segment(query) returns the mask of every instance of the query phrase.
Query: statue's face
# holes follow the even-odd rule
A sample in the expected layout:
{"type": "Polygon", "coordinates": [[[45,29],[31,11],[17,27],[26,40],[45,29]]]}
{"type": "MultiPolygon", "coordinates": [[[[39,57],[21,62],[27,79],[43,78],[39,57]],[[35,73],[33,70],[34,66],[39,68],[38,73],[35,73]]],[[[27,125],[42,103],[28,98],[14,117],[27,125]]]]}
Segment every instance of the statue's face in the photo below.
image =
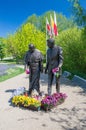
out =
{"type": "Polygon", "coordinates": [[[30,44],[29,46],[29,50],[30,52],[34,52],[35,48],[33,44],[30,44]]]}
{"type": "Polygon", "coordinates": [[[50,42],[47,42],[47,44],[49,48],[53,48],[54,44],[50,42]]]}
{"type": "Polygon", "coordinates": [[[47,40],[47,45],[49,48],[53,48],[54,46],[54,39],[51,38],[47,40]]]}
{"type": "Polygon", "coordinates": [[[34,52],[34,48],[29,48],[30,52],[34,52]]]}

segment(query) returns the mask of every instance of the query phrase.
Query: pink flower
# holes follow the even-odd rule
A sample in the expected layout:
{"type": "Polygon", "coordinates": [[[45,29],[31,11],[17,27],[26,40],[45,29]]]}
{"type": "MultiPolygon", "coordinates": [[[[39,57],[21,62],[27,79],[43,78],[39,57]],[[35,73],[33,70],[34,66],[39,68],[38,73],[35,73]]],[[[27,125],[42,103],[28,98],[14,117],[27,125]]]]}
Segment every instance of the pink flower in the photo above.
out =
{"type": "Polygon", "coordinates": [[[28,69],[26,69],[26,74],[30,74],[30,70],[28,69]]]}
{"type": "Polygon", "coordinates": [[[58,66],[57,68],[52,69],[53,74],[54,73],[59,71],[59,70],[58,66]]]}

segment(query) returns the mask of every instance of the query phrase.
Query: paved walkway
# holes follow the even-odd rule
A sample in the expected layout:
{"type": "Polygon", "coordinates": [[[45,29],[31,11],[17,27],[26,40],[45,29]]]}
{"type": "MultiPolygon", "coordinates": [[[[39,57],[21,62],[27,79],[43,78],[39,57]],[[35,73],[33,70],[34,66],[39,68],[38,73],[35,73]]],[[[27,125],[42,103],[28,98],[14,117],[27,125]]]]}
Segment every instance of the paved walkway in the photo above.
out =
{"type": "MultiPolygon", "coordinates": [[[[13,91],[19,87],[23,87],[24,86],[27,90],[28,88],[28,84],[29,84],[28,80],[28,76],[24,73],[15,77],[0,83],[0,130],[41,130],[85,130],[86,128],[86,96],[84,90],[78,86],[74,86],[68,79],[62,78],[61,81],[61,92],[65,93],[69,96],[68,97],[64,103],[53,109],[49,112],[39,111],[38,112],[25,109],[23,109],[16,107],[10,106],[9,101],[13,91]]],[[[42,74],[41,77],[41,90],[45,92],[47,92],[47,75],[42,74]]],[[[55,92],[55,86],[53,83],[53,92],[55,92]]]]}

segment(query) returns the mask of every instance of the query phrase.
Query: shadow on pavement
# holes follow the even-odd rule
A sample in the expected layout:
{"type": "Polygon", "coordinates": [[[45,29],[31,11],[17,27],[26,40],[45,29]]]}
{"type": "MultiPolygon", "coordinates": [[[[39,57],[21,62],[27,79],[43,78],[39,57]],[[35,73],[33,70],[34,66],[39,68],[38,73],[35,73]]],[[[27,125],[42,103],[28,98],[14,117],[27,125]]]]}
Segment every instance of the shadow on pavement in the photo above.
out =
{"type": "Polygon", "coordinates": [[[4,92],[9,92],[13,93],[16,89],[9,89],[4,92]]]}
{"type": "MultiPolygon", "coordinates": [[[[82,87],[84,86],[77,85],[73,82],[67,78],[66,78],[62,76],[61,76],[60,80],[60,84],[66,87],[66,86],[71,87],[78,87],[82,88],[82,92],[81,90],[78,94],[83,95],[81,94],[86,94],[86,88],[82,87]]],[[[46,74],[41,74],[41,78],[40,79],[42,86],[48,85],[48,75],[46,74]]],[[[55,79],[54,77],[53,84],[54,86],[55,84],[55,79]]]]}

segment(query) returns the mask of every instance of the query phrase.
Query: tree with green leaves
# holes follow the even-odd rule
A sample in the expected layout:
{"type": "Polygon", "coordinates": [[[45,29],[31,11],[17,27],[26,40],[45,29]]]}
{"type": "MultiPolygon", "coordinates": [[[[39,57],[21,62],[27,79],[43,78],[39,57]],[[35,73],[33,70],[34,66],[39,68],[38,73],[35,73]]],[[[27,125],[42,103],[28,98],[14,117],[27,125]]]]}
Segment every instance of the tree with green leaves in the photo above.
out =
{"type": "Polygon", "coordinates": [[[38,30],[36,28],[33,24],[29,23],[25,23],[27,24],[24,24],[18,29],[14,35],[9,35],[7,39],[7,43],[8,51],[9,52],[14,56],[12,57],[15,57],[17,61],[21,59],[23,60],[24,59],[24,55],[28,48],[28,44],[33,43],[36,47],[38,49],[42,52],[43,55],[45,55],[46,47],[46,43],[45,34],[38,30]]]}
{"type": "MultiPolygon", "coordinates": [[[[33,24],[36,28],[37,29],[45,33],[46,33],[46,16],[48,19],[50,24],[50,16],[51,14],[53,18],[54,16],[54,11],[47,11],[49,12],[45,12],[43,15],[39,16],[38,16],[35,14],[29,17],[28,18],[25,23],[29,23],[33,24]]],[[[69,28],[76,26],[76,24],[74,23],[72,18],[69,19],[64,16],[63,14],[59,13],[56,12],[56,16],[57,20],[56,18],[57,22],[58,30],[60,32],[69,28]]]]}
{"type": "Polygon", "coordinates": [[[0,59],[2,60],[4,58],[5,54],[4,50],[5,46],[0,40],[0,59]]]}
{"type": "Polygon", "coordinates": [[[80,4],[80,0],[67,0],[71,2],[72,6],[72,13],[74,20],[78,25],[78,26],[82,27],[86,27],[86,9],[83,8],[80,4]]]}

